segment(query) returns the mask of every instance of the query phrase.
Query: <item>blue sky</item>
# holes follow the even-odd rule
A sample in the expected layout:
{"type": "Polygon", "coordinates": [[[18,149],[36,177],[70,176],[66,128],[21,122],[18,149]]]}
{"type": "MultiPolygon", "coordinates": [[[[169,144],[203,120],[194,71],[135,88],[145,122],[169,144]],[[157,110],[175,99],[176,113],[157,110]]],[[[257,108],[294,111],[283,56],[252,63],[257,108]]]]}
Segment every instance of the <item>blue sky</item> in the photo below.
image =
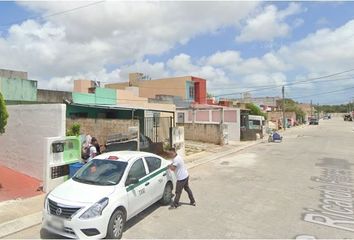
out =
{"type": "MultiPolygon", "coordinates": [[[[204,34],[193,39],[189,43],[185,45],[180,44],[170,51],[162,55],[156,56],[148,56],[154,62],[163,60],[166,61],[172,56],[176,55],[181,52],[189,54],[197,58],[212,54],[217,51],[234,50],[242,51],[242,55],[245,57],[256,57],[261,56],[270,50],[270,46],[265,42],[239,43],[235,43],[235,35],[240,32],[232,27],[221,29],[218,33],[212,34],[204,34]]],[[[289,37],[281,39],[276,39],[271,43],[278,47],[283,44],[287,44],[301,39],[305,37],[310,33],[315,31],[321,27],[335,28],[342,25],[354,17],[354,2],[349,2],[340,4],[336,2],[318,2],[314,3],[311,2],[307,3],[302,3],[307,10],[300,15],[302,16],[293,16],[288,19],[289,23],[300,17],[304,20],[305,24],[300,28],[295,28],[289,37]],[[318,21],[323,18],[329,21],[320,25],[318,21]]],[[[277,6],[281,9],[287,7],[288,2],[274,2],[273,4],[277,6]]]]}
{"type": "MultiPolygon", "coordinates": [[[[11,55],[8,59],[0,60],[0,68],[8,68],[28,71],[31,78],[39,80],[39,87],[68,90],[72,87],[72,79],[82,77],[98,79],[104,82],[126,81],[128,72],[139,71],[156,78],[179,75],[196,75],[208,79],[208,91],[215,95],[235,92],[234,97],[239,97],[240,93],[267,85],[272,86],[287,84],[300,80],[327,75],[354,68],[354,52],[347,49],[354,49],[354,22],[354,2],[260,2],[194,3],[176,2],[172,3],[140,2],[136,3],[116,2],[104,2],[54,17],[42,17],[54,13],[68,10],[87,4],[86,2],[0,2],[0,54],[11,55]]],[[[287,87],[287,97],[298,97],[347,88],[354,86],[354,71],[338,76],[347,79],[287,87]]],[[[313,101],[321,103],[347,103],[354,95],[354,91],[349,90],[335,93],[314,96],[313,101]]],[[[254,92],[253,96],[264,96],[279,95],[279,87],[269,90],[254,92]]],[[[297,101],[309,101],[309,98],[298,98],[297,101]]]]}

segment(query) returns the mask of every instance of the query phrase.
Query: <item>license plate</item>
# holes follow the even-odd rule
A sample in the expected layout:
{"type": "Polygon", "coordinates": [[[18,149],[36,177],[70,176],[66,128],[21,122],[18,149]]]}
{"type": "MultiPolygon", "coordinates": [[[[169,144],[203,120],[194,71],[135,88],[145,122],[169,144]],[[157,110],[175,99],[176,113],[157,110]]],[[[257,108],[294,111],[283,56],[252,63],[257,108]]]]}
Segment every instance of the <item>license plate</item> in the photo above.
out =
{"type": "Polygon", "coordinates": [[[54,229],[59,230],[63,230],[64,228],[64,224],[62,220],[53,218],[50,220],[50,224],[54,229]]]}

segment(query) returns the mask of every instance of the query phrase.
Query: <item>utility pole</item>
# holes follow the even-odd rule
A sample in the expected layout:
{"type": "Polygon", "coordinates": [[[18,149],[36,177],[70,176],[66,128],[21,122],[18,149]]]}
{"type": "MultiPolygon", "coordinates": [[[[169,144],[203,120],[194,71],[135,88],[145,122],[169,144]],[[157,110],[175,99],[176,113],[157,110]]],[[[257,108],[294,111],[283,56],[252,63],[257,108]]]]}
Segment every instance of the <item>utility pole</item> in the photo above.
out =
{"type": "Polygon", "coordinates": [[[311,118],[313,114],[313,110],[312,99],[310,103],[311,112],[311,116],[310,116],[311,118]]]}
{"type": "Polygon", "coordinates": [[[285,115],[285,90],[283,85],[282,88],[282,109],[283,125],[283,129],[286,130],[286,126],[285,115]]]}

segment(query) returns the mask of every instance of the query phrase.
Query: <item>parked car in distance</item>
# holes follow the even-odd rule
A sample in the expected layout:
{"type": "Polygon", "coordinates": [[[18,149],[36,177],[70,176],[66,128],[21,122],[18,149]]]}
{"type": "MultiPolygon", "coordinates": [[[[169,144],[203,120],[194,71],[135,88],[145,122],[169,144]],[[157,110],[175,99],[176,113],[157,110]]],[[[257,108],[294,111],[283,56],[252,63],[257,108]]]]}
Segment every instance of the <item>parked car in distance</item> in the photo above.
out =
{"type": "Polygon", "coordinates": [[[351,115],[352,114],[345,114],[344,117],[344,121],[353,121],[353,119],[351,115]]]}
{"type": "Polygon", "coordinates": [[[325,120],[327,120],[331,119],[331,115],[329,114],[327,114],[323,116],[324,121],[325,120]]]}
{"type": "Polygon", "coordinates": [[[311,118],[309,122],[309,125],[318,125],[319,124],[319,120],[316,118],[311,118]]]}
{"type": "Polygon", "coordinates": [[[124,226],[127,221],[159,200],[161,204],[169,204],[172,197],[172,191],[175,185],[176,181],[175,175],[167,168],[170,162],[156,155],[151,153],[132,151],[121,151],[119,152],[110,152],[99,155],[79,169],[73,177],[57,187],[46,196],[44,206],[42,227],[50,232],[70,238],[89,238],[93,239],[102,238],[116,239],[122,237],[124,226]]]}

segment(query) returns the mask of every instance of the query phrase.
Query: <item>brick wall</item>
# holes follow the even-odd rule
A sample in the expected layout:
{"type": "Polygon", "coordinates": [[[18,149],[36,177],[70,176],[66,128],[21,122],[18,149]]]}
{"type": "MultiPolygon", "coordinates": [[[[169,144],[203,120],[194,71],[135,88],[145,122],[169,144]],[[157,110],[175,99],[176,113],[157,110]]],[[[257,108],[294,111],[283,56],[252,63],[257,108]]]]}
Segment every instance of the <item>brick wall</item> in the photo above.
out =
{"type": "MultiPolygon", "coordinates": [[[[268,118],[266,119],[270,120],[273,120],[282,119],[282,112],[268,112],[267,115],[268,113],[268,118]]],[[[295,112],[285,112],[285,117],[291,119],[296,119],[296,115],[295,112]]]]}
{"type": "Polygon", "coordinates": [[[80,118],[74,119],[66,118],[66,126],[69,130],[74,123],[79,123],[81,127],[80,130],[82,134],[88,134],[92,136],[97,138],[99,144],[106,144],[107,136],[116,133],[124,133],[128,132],[128,128],[134,126],[139,126],[139,120],[110,119],[98,119],[80,118]]]}
{"type": "Polygon", "coordinates": [[[223,145],[224,144],[223,139],[223,134],[222,129],[220,124],[211,124],[185,123],[183,124],[177,124],[177,126],[183,126],[184,130],[185,140],[189,140],[205,142],[223,145]]]}

